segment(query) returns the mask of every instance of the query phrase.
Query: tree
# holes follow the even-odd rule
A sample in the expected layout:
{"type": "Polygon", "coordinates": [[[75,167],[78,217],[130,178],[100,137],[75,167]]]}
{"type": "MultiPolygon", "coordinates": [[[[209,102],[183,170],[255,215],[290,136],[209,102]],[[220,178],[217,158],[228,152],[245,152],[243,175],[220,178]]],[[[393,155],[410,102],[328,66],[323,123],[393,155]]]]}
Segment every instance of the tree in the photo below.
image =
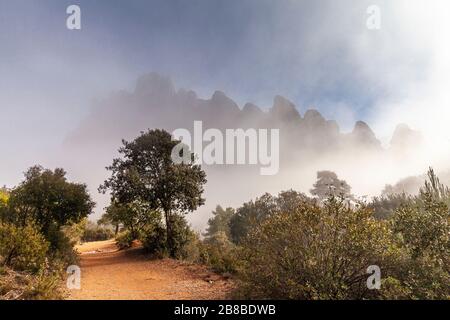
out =
{"type": "Polygon", "coordinates": [[[57,168],[53,171],[44,169],[40,166],[33,166],[25,174],[25,179],[18,187],[11,191],[8,203],[8,220],[20,226],[24,226],[29,223],[37,224],[43,234],[48,237],[50,230],[59,230],[61,226],[68,225],[79,222],[90,214],[95,204],[91,199],[85,184],[72,183],[67,181],[65,170],[57,168]]]}
{"type": "Polygon", "coordinates": [[[255,200],[243,204],[231,217],[229,223],[231,240],[235,243],[239,243],[246,237],[249,232],[263,222],[264,220],[273,215],[285,212],[291,212],[304,203],[314,204],[316,200],[309,197],[304,194],[290,189],[292,190],[283,191],[278,194],[278,196],[273,196],[268,193],[265,194],[255,200]]]}
{"type": "Polygon", "coordinates": [[[213,212],[213,217],[208,220],[208,227],[204,235],[208,239],[212,238],[215,235],[220,232],[224,234],[229,240],[231,236],[230,231],[230,220],[234,213],[234,208],[229,208],[223,209],[219,204],[213,212]]]}
{"type": "Polygon", "coordinates": [[[106,211],[102,216],[97,222],[97,225],[102,226],[100,225],[108,226],[106,225],[111,225],[113,226],[115,231],[114,232],[117,237],[119,230],[120,224],[123,224],[124,217],[126,217],[127,216],[129,212],[124,212],[125,208],[115,203],[111,203],[106,209],[106,211]]]}
{"type": "Polygon", "coordinates": [[[313,199],[300,192],[290,189],[292,190],[283,191],[279,193],[276,199],[277,208],[279,212],[291,212],[295,210],[299,206],[305,203],[315,204],[315,199],[313,199]]]}
{"type": "Polygon", "coordinates": [[[374,217],[378,219],[387,219],[391,218],[395,211],[403,205],[413,200],[411,196],[410,196],[405,193],[398,194],[384,194],[378,197],[373,197],[373,198],[368,205],[368,207],[374,209],[374,217]]]}
{"type": "Polygon", "coordinates": [[[317,197],[321,202],[331,196],[341,197],[347,199],[353,199],[353,196],[351,194],[351,188],[346,181],[338,179],[336,173],[329,171],[318,171],[317,174],[317,182],[313,185],[313,189],[310,190],[312,195],[317,197]]]}
{"type": "Polygon", "coordinates": [[[278,212],[278,210],[275,197],[267,193],[254,201],[250,201],[242,205],[230,219],[230,228],[231,238],[234,243],[239,243],[246,237],[250,230],[255,227],[270,216],[278,212]]]}
{"type": "MultiPolygon", "coordinates": [[[[173,149],[181,142],[173,139],[167,131],[155,129],[144,132],[132,142],[123,141],[123,147],[118,150],[124,157],[114,159],[112,165],[106,168],[111,172],[111,177],[100,186],[99,190],[104,193],[110,190],[112,201],[122,205],[132,203],[137,203],[144,206],[149,210],[163,212],[165,221],[167,242],[171,256],[175,256],[171,222],[174,215],[183,214],[193,211],[205,203],[202,197],[203,186],[206,182],[206,175],[199,165],[192,163],[174,163],[171,156],[173,149]]],[[[194,160],[194,154],[184,148],[182,152],[189,152],[190,158],[194,160]]]]}
{"type": "Polygon", "coordinates": [[[0,188],[0,221],[5,221],[7,217],[8,204],[9,198],[9,191],[5,188],[7,187],[2,187],[4,188],[0,188]]]}
{"type": "Polygon", "coordinates": [[[98,222],[100,224],[112,224],[115,228],[115,232],[117,235],[119,225],[123,225],[124,228],[130,231],[132,237],[135,239],[139,238],[140,233],[144,227],[153,222],[160,221],[161,217],[159,212],[148,207],[144,204],[136,201],[124,204],[121,204],[117,202],[113,202],[106,208],[106,212],[98,222]]]}

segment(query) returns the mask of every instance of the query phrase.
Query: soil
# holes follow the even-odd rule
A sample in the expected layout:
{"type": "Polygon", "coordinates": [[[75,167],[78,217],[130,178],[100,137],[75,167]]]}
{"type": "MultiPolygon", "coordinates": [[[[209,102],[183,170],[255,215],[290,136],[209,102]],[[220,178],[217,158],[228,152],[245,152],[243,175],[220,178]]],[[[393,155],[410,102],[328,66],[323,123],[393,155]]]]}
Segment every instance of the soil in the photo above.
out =
{"type": "Polygon", "coordinates": [[[132,248],[125,250],[119,250],[113,240],[84,243],[76,248],[80,254],[81,290],[70,290],[68,299],[79,300],[107,300],[111,299],[128,300],[173,300],[196,299],[226,299],[233,287],[232,280],[212,272],[205,266],[169,259],[153,259],[144,253],[139,244],[135,244],[132,248]]]}

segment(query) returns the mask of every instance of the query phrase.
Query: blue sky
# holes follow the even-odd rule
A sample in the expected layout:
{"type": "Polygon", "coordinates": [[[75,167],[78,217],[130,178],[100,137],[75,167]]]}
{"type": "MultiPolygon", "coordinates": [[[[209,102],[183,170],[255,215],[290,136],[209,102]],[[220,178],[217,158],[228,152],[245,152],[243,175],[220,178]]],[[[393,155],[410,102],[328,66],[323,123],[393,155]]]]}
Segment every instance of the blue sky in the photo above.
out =
{"type": "MultiPolygon", "coordinates": [[[[206,99],[215,90],[222,90],[241,105],[249,101],[265,108],[270,107],[274,95],[281,94],[295,102],[301,113],[313,106],[328,117],[338,120],[343,128],[349,130],[356,119],[377,123],[383,122],[376,116],[381,105],[400,103],[409,97],[411,88],[417,88],[428,82],[436,67],[432,50],[427,45],[428,33],[412,30],[425,22],[413,15],[424,10],[409,11],[411,6],[392,5],[390,1],[273,0],[172,0],[126,1],[116,0],[100,1],[22,0],[12,1],[0,0],[0,113],[2,118],[0,130],[7,156],[0,161],[9,170],[1,170],[0,180],[7,184],[14,184],[24,169],[37,161],[61,142],[89,111],[93,100],[105,97],[113,90],[130,89],[140,75],[153,71],[170,76],[178,86],[193,89],[206,99]],[[67,5],[79,4],[82,14],[82,29],[78,31],[66,30],[67,5]],[[366,8],[373,3],[379,5],[382,11],[382,29],[377,31],[368,30],[366,8]]],[[[386,132],[394,128],[387,126],[386,132]]]]}

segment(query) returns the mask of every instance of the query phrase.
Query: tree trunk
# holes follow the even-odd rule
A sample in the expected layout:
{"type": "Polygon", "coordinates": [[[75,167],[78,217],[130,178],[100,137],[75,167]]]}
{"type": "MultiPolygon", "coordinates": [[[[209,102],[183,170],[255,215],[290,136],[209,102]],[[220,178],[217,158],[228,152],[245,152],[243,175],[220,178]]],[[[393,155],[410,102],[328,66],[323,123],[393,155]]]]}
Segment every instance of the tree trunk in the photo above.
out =
{"type": "Polygon", "coordinates": [[[165,213],[166,227],[166,242],[168,249],[170,257],[172,257],[174,256],[172,238],[172,234],[170,216],[170,212],[165,210],[164,213],[165,213]]]}

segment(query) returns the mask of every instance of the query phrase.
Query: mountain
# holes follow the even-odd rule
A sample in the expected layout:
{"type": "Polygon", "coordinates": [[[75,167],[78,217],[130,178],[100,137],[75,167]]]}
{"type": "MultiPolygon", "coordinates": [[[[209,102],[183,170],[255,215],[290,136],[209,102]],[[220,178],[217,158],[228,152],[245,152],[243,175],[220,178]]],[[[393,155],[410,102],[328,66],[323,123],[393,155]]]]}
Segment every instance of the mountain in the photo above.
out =
{"type": "MultiPolygon", "coordinates": [[[[226,129],[279,129],[279,170],[274,176],[264,176],[260,174],[261,165],[202,165],[209,179],[205,189],[206,206],[199,208],[200,214],[194,214],[190,222],[202,229],[212,209],[218,204],[236,206],[266,192],[275,194],[281,190],[293,189],[307,192],[314,182],[316,171],[327,170],[334,171],[351,185],[355,194],[378,194],[389,181],[397,181],[403,177],[417,174],[416,168],[406,166],[409,149],[402,148],[401,156],[397,156],[398,146],[416,141],[417,137],[414,132],[402,126],[394,134],[391,147],[383,148],[372,129],[364,122],[358,120],[350,133],[341,132],[338,123],[332,119],[326,119],[318,110],[311,108],[299,108],[291,101],[279,95],[274,97],[272,106],[258,106],[250,102],[240,106],[223,91],[215,91],[210,98],[201,98],[193,90],[176,88],[170,78],[154,73],[139,78],[134,90],[116,92],[94,104],[90,113],[65,140],[60,155],[55,155],[55,160],[88,184],[89,190],[96,190],[109,173],[104,168],[112,162],[123,139],[132,140],[142,131],[152,128],[161,128],[172,131],[181,127],[192,131],[194,121],[202,121],[203,131],[209,128],[226,129]],[[401,163],[391,160],[401,158],[401,163]]],[[[108,204],[108,196],[95,195],[94,200],[98,202],[96,215],[100,215],[102,208],[108,204]]]]}

